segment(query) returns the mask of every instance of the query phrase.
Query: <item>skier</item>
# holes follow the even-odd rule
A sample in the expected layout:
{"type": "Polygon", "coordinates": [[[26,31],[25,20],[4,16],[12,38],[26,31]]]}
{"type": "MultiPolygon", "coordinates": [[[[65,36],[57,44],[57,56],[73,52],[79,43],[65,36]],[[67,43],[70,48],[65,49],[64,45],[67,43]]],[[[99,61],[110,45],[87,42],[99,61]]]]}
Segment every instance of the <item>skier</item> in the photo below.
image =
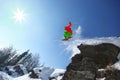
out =
{"type": "Polygon", "coordinates": [[[72,38],[72,33],[73,35],[72,31],[71,26],[72,28],[72,23],[70,21],[69,24],[64,28],[65,30],[64,35],[64,39],[62,40],[70,40],[68,39],[72,38]]]}

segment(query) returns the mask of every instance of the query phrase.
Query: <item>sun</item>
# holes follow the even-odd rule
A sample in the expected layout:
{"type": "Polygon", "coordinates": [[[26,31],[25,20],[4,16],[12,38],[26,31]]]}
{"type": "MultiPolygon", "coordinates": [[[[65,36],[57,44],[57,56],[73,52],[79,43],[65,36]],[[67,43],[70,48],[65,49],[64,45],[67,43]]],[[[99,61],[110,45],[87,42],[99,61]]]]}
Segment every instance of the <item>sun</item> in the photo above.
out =
{"type": "Polygon", "coordinates": [[[13,17],[17,22],[22,23],[25,19],[25,12],[24,11],[19,9],[18,7],[16,11],[14,11],[14,16],[13,17]]]}

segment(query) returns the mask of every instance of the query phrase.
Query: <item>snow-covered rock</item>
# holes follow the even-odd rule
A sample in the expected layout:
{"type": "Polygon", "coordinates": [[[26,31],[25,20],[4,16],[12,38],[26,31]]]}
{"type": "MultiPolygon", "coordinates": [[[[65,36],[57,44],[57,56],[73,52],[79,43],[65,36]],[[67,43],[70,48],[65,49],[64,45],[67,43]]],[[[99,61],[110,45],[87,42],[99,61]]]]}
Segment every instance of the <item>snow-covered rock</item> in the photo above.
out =
{"type": "Polygon", "coordinates": [[[30,73],[29,77],[34,78],[40,78],[41,73],[41,69],[39,68],[34,68],[30,73]]]}
{"type": "Polygon", "coordinates": [[[15,80],[7,74],[3,72],[0,72],[0,80],[15,80]]]}
{"type": "MultiPolygon", "coordinates": [[[[13,67],[15,69],[15,73],[18,74],[18,76],[21,76],[27,74],[28,72],[27,71],[26,68],[22,64],[19,64],[13,67]]],[[[16,75],[17,76],[17,75],[16,75]]],[[[15,76],[14,77],[15,77],[15,76]]]]}
{"type": "Polygon", "coordinates": [[[55,80],[61,80],[65,72],[65,70],[64,69],[54,69],[54,68],[50,68],[50,67],[35,68],[35,69],[33,69],[32,73],[30,73],[30,76],[31,78],[40,78],[41,80],[54,80],[55,79],[55,80]],[[31,74],[33,74],[31,75],[31,74]],[[32,76],[32,77],[31,76],[32,76]]]}
{"type": "Polygon", "coordinates": [[[14,78],[14,80],[60,80],[62,79],[63,75],[65,72],[65,70],[63,69],[56,69],[48,67],[43,67],[41,68],[34,68],[33,70],[36,75],[40,77],[36,78],[32,78],[30,77],[31,73],[27,74],[17,78],[14,78]],[[54,79],[52,79],[52,78],[53,78],[54,79]]]}
{"type": "Polygon", "coordinates": [[[28,73],[26,69],[22,64],[17,64],[19,65],[11,66],[7,66],[3,68],[2,67],[2,71],[7,73],[9,75],[13,77],[18,77],[28,73]]]}

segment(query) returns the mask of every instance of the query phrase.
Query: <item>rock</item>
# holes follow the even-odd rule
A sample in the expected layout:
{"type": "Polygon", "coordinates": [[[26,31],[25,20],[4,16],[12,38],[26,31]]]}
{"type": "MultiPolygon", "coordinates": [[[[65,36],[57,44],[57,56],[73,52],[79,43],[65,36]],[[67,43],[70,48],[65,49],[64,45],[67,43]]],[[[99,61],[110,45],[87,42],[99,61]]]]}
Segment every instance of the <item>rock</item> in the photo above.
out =
{"type": "Polygon", "coordinates": [[[9,75],[5,73],[0,71],[0,80],[13,80],[13,78],[9,76],[9,75]]]}
{"type": "Polygon", "coordinates": [[[115,69],[114,67],[110,67],[108,70],[107,68],[103,71],[99,71],[97,72],[97,76],[95,77],[100,78],[106,77],[105,78],[105,80],[119,80],[120,78],[120,70],[115,69]]]}
{"type": "MultiPolygon", "coordinates": [[[[106,80],[110,80],[110,78],[109,78],[110,76],[105,76],[108,75],[108,71],[106,74],[105,71],[101,71],[101,72],[97,70],[102,68],[103,68],[103,69],[107,67],[107,65],[111,65],[115,63],[115,62],[119,60],[117,58],[119,51],[120,53],[120,48],[114,45],[115,44],[107,43],[101,43],[103,44],[95,45],[86,45],[82,44],[78,46],[79,51],[80,49],[81,54],[79,54],[75,55],[72,59],[72,62],[67,66],[67,70],[64,75],[62,79],[63,80],[96,80],[96,78],[102,78],[106,77],[106,80]]],[[[118,76],[119,74],[119,70],[117,74],[118,76]]],[[[115,80],[117,80],[116,78],[115,80]]],[[[114,76],[114,73],[113,74],[114,76]]]]}
{"type": "Polygon", "coordinates": [[[89,58],[88,57],[84,58],[80,61],[82,62],[72,63],[67,67],[67,70],[70,70],[71,69],[75,71],[79,70],[80,71],[91,70],[93,72],[97,71],[96,70],[96,66],[92,59],[93,58],[89,58]]]}
{"type": "Polygon", "coordinates": [[[15,65],[14,68],[17,73],[21,76],[28,73],[26,68],[21,64],[17,64],[19,65],[15,65]]]}
{"type": "Polygon", "coordinates": [[[7,74],[13,77],[18,77],[28,73],[26,68],[21,64],[17,64],[19,65],[11,66],[7,66],[2,70],[5,71],[7,73],[9,73],[7,74]]]}
{"type": "Polygon", "coordinates": [[[106,71],[106,75],[105,73],[106,77],[105,75],[106,79],[104,80],[120,80],[120,70],[116,70],[112,71],[113,70],[110,70],[106,71]]]}
{"type": "Polygon", "coordinates": [[[95,45],[83,45],[83,44],[77,47],[79,48],[81,52],[81,56],[84,57],[89,57],[93,59],[94,59],[95,62],[99,69],[100,68],[105,68],[108,64],[112,64],[116,62],[118,59],[117,58],[119,51],[120,53],[120,48],[114,45],[115,44],[107,43],[101,43],[103,44],[95,45]]]}
{"type": "Polygon", "coordinates": [[[7,66],[6,65],[5,70],[8,74],[8,75],[12,75],[15,71],[13,68],[13,66],[7,66]]]}
{"type": "Polygon", "coordinates": [[[92,59],[87,57],[81,60],[81,62],[73,63],[72,63],[67,67],[67,71],[64,76],[63,79],[64,80],[94,80],[96,71],[96,67],[94,66],[96,66],[92,59]]]}
{"type": "Polygon", "coordinates": [[[29,76],[32,78],[38,78],[36,79],[40,78],[41,73],[41,69],[37,68],[34,68],[31,72],[29,76]]]}
{"type": "Polygon", "coordinates": [[[64,76],[63,79],[64,80],[96,80],[94,79],[95,77],[95,73],[94,73],[91,71],[77,71],[71,70],[65,73],[68,74],[64,76]]]}
{"type": "Polygon", "coordinates": [[[63,69],[54,69],[54,70],[51,75],[50,74],[49,80],[61,80],[65,72],[65,70],[63,69]]]}

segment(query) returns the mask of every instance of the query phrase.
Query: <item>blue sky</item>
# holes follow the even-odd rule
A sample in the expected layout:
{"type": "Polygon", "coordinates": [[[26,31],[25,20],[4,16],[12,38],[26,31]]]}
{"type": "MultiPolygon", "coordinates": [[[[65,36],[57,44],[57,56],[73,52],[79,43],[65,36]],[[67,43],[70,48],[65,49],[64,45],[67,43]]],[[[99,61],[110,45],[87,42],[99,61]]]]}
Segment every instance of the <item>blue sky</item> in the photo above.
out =
{"type": "Polygon", "coordinates": [[[57,68],[64,68],[69,64],[70,60],[69,61],[70,54],[68,54],[63,50],[67,47],[63,45],[62,46],[61,41],[63,37],[64,28],[68,23],[70,20],[73,24],[72,29],[75,31],[79,25],[80,25],[82,29],[82,33],[81,34],[83,38],[105,37],[114,36],[120,36],[120,1],[118,0],[28,0],[0,0],[0,43],[1,47],[5,46],[12,45],[17,49],[24,51],[28,49],[29,49],[34,53],[39,53],[41,58],[40,59],[43,64],[44,62],[46,66],[51,66],[57,68]],[[18,8],[25,11],[23,12],[26,13],[25,20],[23,23],[16,22],[15,19],[12,18],[13,14],[13,12],[18,8]]]}

